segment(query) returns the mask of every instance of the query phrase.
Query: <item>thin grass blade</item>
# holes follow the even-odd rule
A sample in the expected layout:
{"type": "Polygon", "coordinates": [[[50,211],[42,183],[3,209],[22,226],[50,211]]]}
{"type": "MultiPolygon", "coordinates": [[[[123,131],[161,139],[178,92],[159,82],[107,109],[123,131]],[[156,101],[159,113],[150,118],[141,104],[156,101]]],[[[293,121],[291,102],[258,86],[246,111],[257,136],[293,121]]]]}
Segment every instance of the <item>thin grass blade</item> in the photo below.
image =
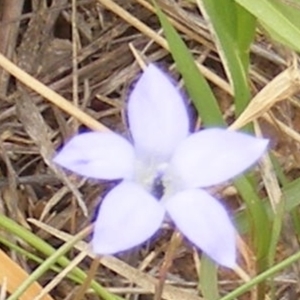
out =
{"type": "Polygon", "coordinates": [[[207,20],[212,34],[215,38],[217,47],[223,63],[226,72],[230,82],[233,87],[235,100],[235,109],[237,117],[245,108],[250,100],[250,90],[248,80],[249,54],[250,45],[253,41],[255,30],[255,18],[251,15],[247,11],[232,0],[223,1],[209,0],[198,0],[197,2],[199,7],[207,20]]]}
{"type": "Polygon", "coordinates": [[[295,50],[300,52],[300,46],[299,42],[300,38],[300,10],[293,7],[279,0],[254,0],[250,1],[246,0],[234,0],[242,6],[257,18],[274,39],[295,50]]]}
{"type": "Polygon", "coordinates": [[[189,50],[178,33],[176,31],[165,15],[154,1],[158,17],[162,26],[171,51],[171,53],[178,69],[184,80],[185,85],[190,97],[203,121],[206,126],[219,125],[224,125],[223,117],[216,99],[205,79],[199,71],[189,50]]]}

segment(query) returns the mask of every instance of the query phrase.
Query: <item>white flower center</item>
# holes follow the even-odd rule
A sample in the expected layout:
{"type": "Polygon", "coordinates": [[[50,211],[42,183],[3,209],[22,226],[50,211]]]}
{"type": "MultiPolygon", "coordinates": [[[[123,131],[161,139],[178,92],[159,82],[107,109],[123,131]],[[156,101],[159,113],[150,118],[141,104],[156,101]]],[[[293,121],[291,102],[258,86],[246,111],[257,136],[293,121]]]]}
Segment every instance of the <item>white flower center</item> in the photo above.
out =
{"type": "Polygon", "coordinates": [[[135,169],[134,180],[150,193],[157,198],[165,201],[172,195],[176,193],[181,187],[179,178],[171,168],[169,163],[164,160],[160,159],[156,157],[149,157],[141,159],[137,159],[135,163],[135,169]]]}

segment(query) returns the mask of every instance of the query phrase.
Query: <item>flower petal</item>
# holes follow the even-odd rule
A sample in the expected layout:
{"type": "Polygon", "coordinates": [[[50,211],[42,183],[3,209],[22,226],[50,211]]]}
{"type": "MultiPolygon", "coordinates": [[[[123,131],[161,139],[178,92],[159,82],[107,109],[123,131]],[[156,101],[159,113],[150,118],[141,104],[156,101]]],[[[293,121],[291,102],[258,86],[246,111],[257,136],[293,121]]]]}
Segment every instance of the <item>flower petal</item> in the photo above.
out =
{"type": "Polygon", "coordinates": [[[140,78],[130,96],[128,104],[128,110],[129,124],[136,148],[143,152],[165,156],[170,155],[181,140],[187,136],[189,128],[189,120],[184,102],[180,94],[167,76],[158,68],[154,65],[150,64],[140,78]]]}
{"type": "Polygon", "coordinates": [[[235,230],[224,207],[215,199],[203,190],[191,189],[178,193],[167,201],[166,206],[167,211],[180,231],[192,242],[210,257],[219,264],[231,268],[235,267],[236,261],[236,251],[235,230]]]}
{"type": "Polygon", "coordinates": [[[123,182],[107,194],[101,206],[96,220],[92,242],[94,252],[98,254],[111,254],[126,250],[144,242],[148,239],[158,230],[162,223],[165,213],[165,209],[156,199],[135,183],[129,182],[123,182]]]}
{"type": "Polygon", "coordinates": [[[268,144],[268,140],[254,137],[244,133],[239,132],[235,132],[217,128],[210,128],[191,135],[178,146],[171,161],[171,167],[182,180],[186,187],[205,187],[221,183],[232,178],[237,175],[243,172],[258,160],[266,149],[268,144]]]}
{"type": "Polygon", "coordinates": [[[57,155],[54,159],[54,162],[74,172],[87,177],[99,179],[109,179],[128,178],[132,177],[134,161],[134,150],[131,144],[124,138],[114,133],[89,132],[77,135],[70,140],[57,155]]]}

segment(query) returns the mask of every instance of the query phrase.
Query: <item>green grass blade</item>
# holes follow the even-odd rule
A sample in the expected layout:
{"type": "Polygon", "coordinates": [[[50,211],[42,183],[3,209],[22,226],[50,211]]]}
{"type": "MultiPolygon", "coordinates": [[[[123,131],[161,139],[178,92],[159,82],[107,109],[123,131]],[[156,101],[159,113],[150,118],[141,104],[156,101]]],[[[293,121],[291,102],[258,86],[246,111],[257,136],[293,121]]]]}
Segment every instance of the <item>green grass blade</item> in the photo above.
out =
{"type": "MultiPolygon", "coordinates": [[[[199,113],[203,120],[205,125],[211,125],[221,121],[222,117],[220,113],[215,100],[208,100],[208,98],[198,96],[202,88],[198,91],[197,87],[199,88],[201,85],[198,80],[194,80],[199,72],[195,65],[191,55],[182,40],[159,8],[156,6],[158,14],[173,56],[179,70],[182,74],[187,88],[192,87],[192,92],[189,93],[198,109],[199,113]],[[213,103],[213,107],[208,107],[213,103]]],[[[255,246],[258,256],[262,261],[267,255],[269,243],[269,231],[267,231],[269,227],[269,219],[265,217],[266,213],[265,208],[255,190],[247,178],[242,177],[235,183],[245,202],[249,211],[249,214],[254,225],[253,234],[256,238],[255,246]],[[267,228],[266,231],[262,231],[261,228],[267,228]]],[[[244,66],[241,58],[239,61],[239,69],[243,70],[244,66]]],[[[245,41],[240,43],[245,47],[245,41]]],[[[208,86],[209,91],[209,95],[212,93],[208,86]]],[[[246,88],[240,90],[246,92],[246,88]]],[[[243,100],[248,97],[242,96],[243,100]]],[[[246,76],[244,76],[244,83],[246,80],[246,76]]],[[[264,267],[268,264],[264,263],[264,267]]],[[[260,269],[264,269],[262,266],[260,269]]]]}
{"type": "Polygon", "coordinates": [[[220,298],[220,296],[218,290],[218,288],[217,267],[215,263],[202,253],[200,275],[199,281],[200,289],[205,299],[210,300],[216,300],[220,298]]]}
{"type": "Polygon", "coordinates": [[[223,1],[215,0],[200,0],[202,1],[197,1],[199,6],[204,14],[207,20],[213,35],[216,39],[217,46],[225,69],[228,77],[234,89],[236,115],[239,115],[246,107],[250,99],[250,90],[248,80],[249,54],[250,45],[254,38],[255,26],[255,18],[232,0],[223,1]]]}
{"type": "Polygon", "coordinates": [[[204,77],[203,77],[195,63],[193,58],[189,50],[181,38],[167,18],[154,1],[157,13],[157,14],[163,29],[170,48],[171,53],[176,64],[178,70],[182,76],[188,93],[205,125],[208,126],[219,125],[225,125],[223,119],[222,114],[218,105],[217,101],[204,77]]]}
{"type": "Polygon", "coordinates": [[[266,260],[269,248],[270,242],[270,219],[269,219],[265,208],[262,201],[258,196],[253,186],[248,179],[244,176],[235,180],[235,185],[246,204],[247,208],[248,219],[253,227],[253,232],[250,232],[253,236],[256,258],[257,256],[258,265],[260,269],[265,269],[267,266],[267,260],[266,260]]]}
{"type": "Polygon", "coordinates": [[[291,265],[297,261],[300,260],[300,251],[295,254],[290,256],[273,267],[255,277],[248,282],[242,285],[231,292],[225,296],[219,299],[220,300],[230,300],[237,299],[237,297],[243,294],[251,289],[251,288],[260,283],[275,275],[277,273],[291,265]]]}
{"type": "MultiPolygon", "coordinates": [[[[284,211],[286,212],[290,212],[294,209],[298,207],[300,204],[300,196],[299,198],[300,190],[300,178],[297,179],[285,185],[282,190],[283,194],[283,198],[285,199],[284,204],[284,211]]],[[[247,218],[247,214],[244,210],[235,216],[235,223],[239,226],[239,230],[242,234],[248,232],[250,228],[250,225],[247,218]]],[[[270,203],[268,199],[264,199],[260,201],[262,202],[264,206],[267,214],[267,216],[271,221],[274,217],[274,215],[271,208],[270,203]]]]}
{"type": "Polygon", "coordinates": [[[250,47],[255,37],[256,27],[256,18],[246,10],[238,4],[236,8],[237,12],[237,22],[236,27],[237,33],[236,40],[238,45],[239,53],[240,56],[246,72],[248,73],[248,71],[250,63],[250,47]]]}
{"type": "MultiPolygon", "coordinates": [[[[38,264],[42,264],[44,260],[41,258],[27,251],[13,243],[4,238],[0,236],[0,243],[4,245],[10,249],[13,250],[22,255],[27,259],[32,261],[38,264]]],[[[67,276],[66,277],[77,283],[81,284],[83,282],[79,278],[74,276],[71,274],[67,274],[67,276]]],[[[57,273],[61,272],[62,270],[62,268],[56,266],[52,266],[51,269],[53,271],[57,273]]]]}
{"type": "Polygon", "coordinates": [[[291,209],[290,215],[291,213],[291,218],[294,230],[295,230],[297,240],[299,241],[300,239],[300,223],[299,210],[300,209],[296,208],[292,210],[291,209]]]}
{"type": "MultiPolygon", "coordinates": [[[[22,239],[34,248],[44,254],[50,256],[57,251],[51,246],[43,240],[38,237],[26,229],[7,217],[0,213],[0,226],[9,232],[17,236],[22,239]]],[[[98,295],[102,298],[106,300],[121,300],[122,298],[114,295],[109,292],[95,281],[92,280],[91,287],[95,292],[98,295]]],[[[77,267],[71,271],[74,276],[81,279],[83,283],[87,275],[80,269],[77,267]]],[[[70,262],[66,257],[63,256],[58,258],[57,263],[63,267],[69,266],[70,262]]]]}
{"type": "Polygon", "coordinates": [[[75,236],[67,242],[65,243],[50,256],[40,265],[23,281],[13,294],[12,294],[6,299],[9,300],[18,300],[21,295],[36,281],[55,264],[57,260],[70,250],[73,246],[75,244],[83,238],[85,234],[82,232],[75,236]]]}
{"type": "Polygon", "coordinates": [[[286,4],[282,1],[278,0],[234,0],[255,16],[262,24],[271,35],[275,39],[280,42],[297,51],[300,51],[300,46],[299,42],[300,38],[300,10],[286,4]]]}

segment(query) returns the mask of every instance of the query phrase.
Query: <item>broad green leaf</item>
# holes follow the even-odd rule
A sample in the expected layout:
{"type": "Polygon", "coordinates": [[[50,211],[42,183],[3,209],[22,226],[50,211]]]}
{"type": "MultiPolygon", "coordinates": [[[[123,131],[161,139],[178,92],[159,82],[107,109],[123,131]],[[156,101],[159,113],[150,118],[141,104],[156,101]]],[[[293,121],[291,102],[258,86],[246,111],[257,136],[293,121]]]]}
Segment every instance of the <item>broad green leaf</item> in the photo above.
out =
{"type": "Polygon", "coordinates": [[[170,48],[171,53],[176,64],[178,70],[182,76],[188,93],[205,125],[207,126],[224,125],[223,117],[217,102],[208,84],[196,65],[192,56],[189,50],[181,38],[167,18],[154,1],[158,17],[162,26],[170,48]]]}
{"type": "MultiPolygon", "coordinates": [[[[275,0],[234,0],[242,6],[257,18],[274,39],[295,50],[300,52],[300,46],[299,42],[300,38],[300,9],[296,9],[291,5],[287,5],[285,1],[275,0]]],[[[299,1],[294,0],[295,3],[299,4],[299,1]]]]}

